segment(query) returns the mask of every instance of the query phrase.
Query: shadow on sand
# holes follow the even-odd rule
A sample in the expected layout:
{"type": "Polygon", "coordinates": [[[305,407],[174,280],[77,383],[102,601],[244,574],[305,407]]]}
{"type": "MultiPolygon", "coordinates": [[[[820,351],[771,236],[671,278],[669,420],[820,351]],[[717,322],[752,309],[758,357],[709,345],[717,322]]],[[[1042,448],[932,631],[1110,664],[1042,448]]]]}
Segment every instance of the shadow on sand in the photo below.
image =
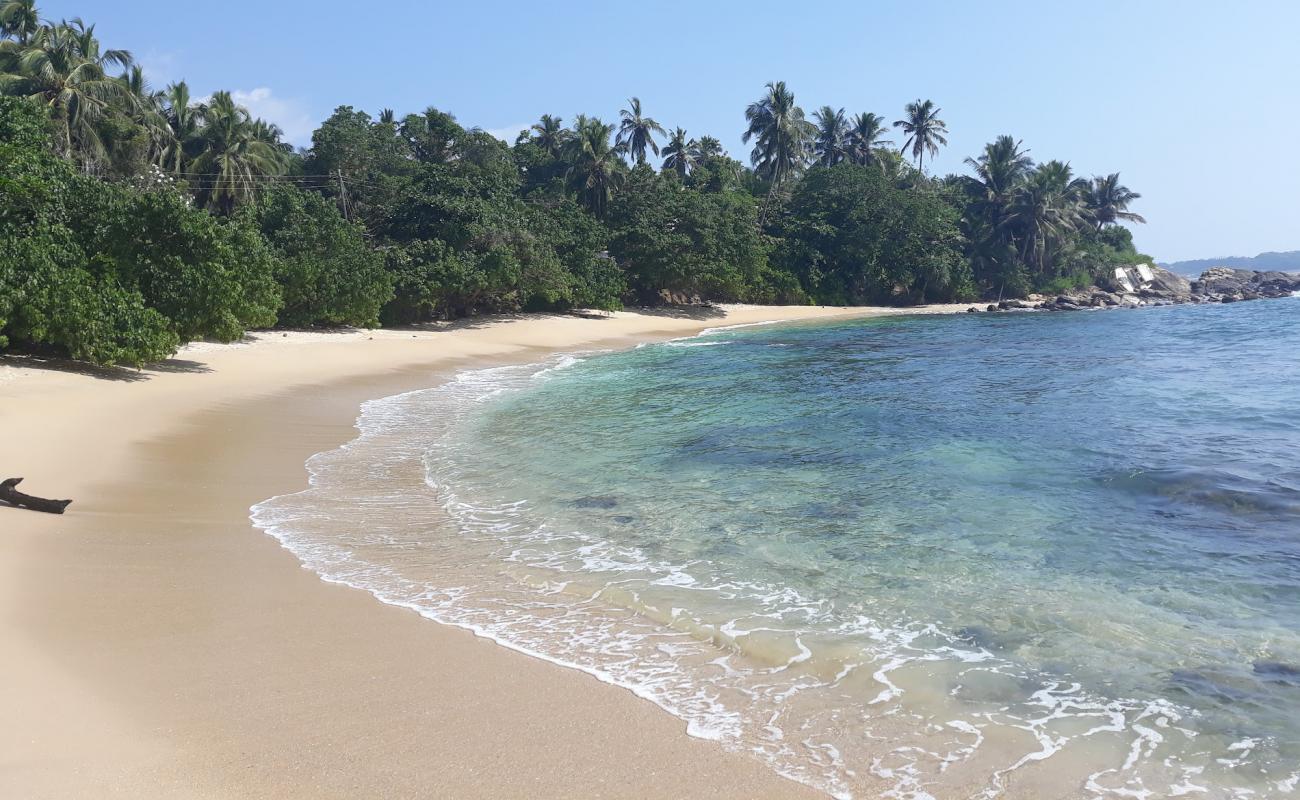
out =
{"type": "Polygon", "coordinates": [[[147,381],[155,374],[183,373],[196,374],[212,372],[208,366],[200,362],[183,359],[171,359],[147,365],[140,369],[114,366],[100,366],[67,358],[28,354],[10,354],[0,356],[0,366],[69,373],[91,377],[102,380],[125,382],[147,381]]]}

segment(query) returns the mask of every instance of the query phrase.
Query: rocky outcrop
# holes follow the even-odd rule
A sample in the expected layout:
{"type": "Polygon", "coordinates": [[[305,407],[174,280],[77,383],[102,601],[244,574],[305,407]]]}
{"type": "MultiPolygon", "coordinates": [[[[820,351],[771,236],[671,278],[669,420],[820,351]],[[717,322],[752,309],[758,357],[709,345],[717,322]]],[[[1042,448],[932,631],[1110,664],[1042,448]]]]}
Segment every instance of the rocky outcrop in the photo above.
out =
{"type": "Polygon", "coordinates": [[[1025,300],[1009,299],[989,306],[988,311],[1069,310],[1168,305],[1190,303],[1232,302],[1287,296],[1300,291],[1300,273],[1264,272],[1217,267],[1209,269],[1195,281],[1168,270],[1150,265],[1117,269],[1114,275],[1099,282],[1103,285],[1075,289],[1047,299],[1033,294],[1025,300]]]}
{"type": "Polygon", "coordinates": [[[1300,274],[1271,271],[1263,272],[1216,267],[1205,271],[1192,285],[1193,296],[1204,302],[1228,302],[1285,296],[1300,290],[1300,274]]]}

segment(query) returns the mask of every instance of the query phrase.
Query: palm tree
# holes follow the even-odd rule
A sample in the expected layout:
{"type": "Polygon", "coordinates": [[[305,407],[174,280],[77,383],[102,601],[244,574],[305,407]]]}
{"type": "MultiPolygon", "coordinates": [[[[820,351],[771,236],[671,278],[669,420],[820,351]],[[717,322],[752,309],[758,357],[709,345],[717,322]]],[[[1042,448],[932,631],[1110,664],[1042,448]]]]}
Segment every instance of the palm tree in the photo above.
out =
{"type": "Polygon", "coordinates": [[[624,167],[620,157],[621,150],[609,142],[615,128],[597,119],[579,115],[575,122],[572,134],[565,142],[563,154],[569,165],[565,175],[570,188],[577,193],[581,202],[599,218],[604,218],[614,191],[622,184],[624,167]]]}
{"type": "Polygon", "coordinates": [[[653,137],[656,133],[661,136],[667,135],[661,125],[653,119],[644,116],[639,98],[633,97],[628,101],[631,108],[619,111],[621,119],[617,139],[617,145],[623,148],[634,157],[638,165],[644,165],[646,161],[646,149],[650,149],[657,156],[661,152],[653,137]]]}
{"type": "Polygon", "coordinates": [[[803,111],[796,105],[794,96],[783,81],[767,83],[765,96],[750,105],[745,113],[749,125],[742,138],[747,143],[754,138],[755,144],[751,154],[751,160],[758,175],[770,183],[768,196],[760,213],[760,221],[764,219],[773,195],[782,187],[787,178],[799,172],[806,163],[809,144],[816,132],[816,127],[805,119],[803,111]]]}
{"type": "Polygon", "coordinates": [[[166,147],[160,158],[160,165],[170,169],[174,175],[179,176],[184,169],[187,156],[186,148],[194,143],[198,132],[199,124],[198,114],[192,103],[189,88],[185,81],[169,84],[163,93],[164,114],[171,134],[166,147]]]}
{"type": "Polygon", "coordinates": [[[891,144],[890,140],[883,138],[886,130],[886,123],[884,118],[873,113],[866,112],[858,114],[853,118],[848,135],[849,149],[849,156],[856,164],[867,166],[877,162],[874,153],[875,149],[891,144]]]}
{"type": "Polygon", "coordinates": [[[971,257],[981,274],[1000,279],[999,295],[1007,280],[1014,279],[1019,270],[1020,258],[1015,243],[1016,227],[1007,224],[1008,210],[1013,197],[1033,170],[1034,164],[1027,151],[1021,149],[1021,142],[1003,134],[986,146],[978,159],[967,158],[964,162],[974,170],[976,176],[964,178],[964,187],[970,199],[964,219],[968,236],[973,245],[971,257]]]}
{"type": "Polygon", "coordinates": [[[9,48],[8,71],[0,75],[0,93],[26,96],[47,106],[58,130],[56,146],[66,156],[78,155],[89,161],[101,157],[106,150],[95,127],[114,103],[127,103],[127,88],[121,81],[106,74],[108,64],[128,68],[132,61],[130,54],[123,50],[101,51],[92,29],[75,19],[70,23],[41,27],[31,37],[28,43],[18,48],[9,48]]]}
{"type": "Polygon", "coordinates": [[[708,135],[699,137],[697,144],[698,156],[698,160],[702,161],[709,158],[721,157],[726,155],[719,139],[708,135]]]}
{"type": "Polygon", "coordinates": [[[447,163],[455,158],[458,140],[464,135],[465,131],[457,122],[454,115],[429,106],[420,114],[409,114],[400,123],[399,130],[417,160],[427,163],[447,163]]]}
{"type": "Polygon", "coordinates": [[[7,38],[11,37],[20,45],[27,45],[40,27],[39,15],[34,0],[4,0],[0,5],[0,38],[7,38]]]}
{"type": "Polygon", "coordinates": [[[663,171],[673,171],[683,180],[699,165],[700,157],[699,143],[693,139],[688,140],[686,132],[683,128],[677,127],[669,138],[669,142],[664,146],[662,153],[665,157],[662,167],[663,171]]]}
{"type": "Polygon", "coordinates": [[[543,114],[538,123],[533,124],[530,129],[533,133],[532,139],[533,143],[552,156],[559,156],[569,132],[562,125],[562,118],[547,114],[543,114]]]}
{"type": "Polygon", "coordinates": [[[199,182],[199,199],[201,204],[215,209],[221,213],[229,213],[237,204],[254,196],[259,183],[266,177],[282,174],[286,166],[285,151],[277,140],[278,129],[260,120],[253,120],[247,109],[237,105],[228,91],[218,91],[199,110],[202,126],[198,139],[199,151],[189,170],[202,176],[199,182]]]}
{"type": "Polygon", "coordinates": [[[378,123],[382,125],[389,125],[391,126],[396,124],[396,119],[394,110],[390,108],[383,108],[378,117],[378,123]]]}
{"type": "Polygon", "coordinates": [[[1059,161],[1050,161],[1041,165],[1026,177],[1012,197],[1001,225],[1014,227],[1020,235],[1021,255],[1025,262],[1041,276],[1047,277],[1052,256],[1061,242],[1078,229],[1083,221],[1081,213],[1080,190],[1086,182],[1073,178],[1069,165],[1059,161]]]}
{"type": "Polygon", "coordinates": [[[1140,198],[1141,194],[1133,192],[1119,182],[1119,172],[1105,176],[1095,176],[1084,191],[1084,200],[1088,216],[1099,232],[1106,224],[1113,224],[1120,220],[1145,223],[1145,219],[1140,215],[1126,210],[1131,202],[1140,198]]]}
{"type": "Polygon", "coordinates": [[[153,91],[146,80],[142,67],[134,63],[119,78],[125,89],[126,111],[133,121],[145,131],[149,138],[149,160],[156,164],[162,164],[166,153],[170,148],[173,134],[166,116],[164,103],[165,93],[153,91]]]}
{"type": "Polygon", "coordinates": [[[1010,135],[1001,135],[993,142],[986,144],[983,152],[978,159],[966,158],[964,162],[976,172],[975,184],[982,195],[989,201],[1002,201],[1009,197],[1012,191],[1024,181],[1034,167],[1034,163],[1026,150],[1021,150],[1021,141],[1012,139],[1010,135]]]}
{"type": "Polygon", "coordinates": [[[849,155],[848,142],[848,124],[843,109],[835,110],[827,104],[813,114],[818,128],[813,150],[817,155],[817,163],[822,166],[832,166],[846,159],[849,155]]]}
{"type": "Polygon", "coordinates": [[[947,131],[945,122],[937,117],[940,110],[929,100],[918,100],[905,106],[905,118],[893,122],[894,126],[901,128],[908,136],[902,147],[902,152],[912,151],[912,157],[916,159],[918,170],[922,172],[924,153],[929,152],[932,156],[938,153],[938,146],[947,144],[946,136],[947,131]]]}

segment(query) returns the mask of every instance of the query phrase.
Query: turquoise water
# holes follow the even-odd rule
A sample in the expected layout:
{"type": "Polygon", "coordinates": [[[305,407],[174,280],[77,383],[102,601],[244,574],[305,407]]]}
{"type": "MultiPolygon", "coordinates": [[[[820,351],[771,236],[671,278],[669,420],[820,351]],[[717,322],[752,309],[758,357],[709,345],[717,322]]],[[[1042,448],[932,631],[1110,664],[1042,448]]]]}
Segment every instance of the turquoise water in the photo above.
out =
{"type": "Polygon", "coordinates": [[[953,797],[1283,797],[1300,791],[1300,300],[1048,315],[965,315],[750,327],[624,351],[465,374],[448,386],[367,404],[357,442],[312,460],[313,489],[258,506],[254,518],[324,576],[631,688],[687,720],[692,732],[756,754],[783,773],[840,796],[953,797]]]}

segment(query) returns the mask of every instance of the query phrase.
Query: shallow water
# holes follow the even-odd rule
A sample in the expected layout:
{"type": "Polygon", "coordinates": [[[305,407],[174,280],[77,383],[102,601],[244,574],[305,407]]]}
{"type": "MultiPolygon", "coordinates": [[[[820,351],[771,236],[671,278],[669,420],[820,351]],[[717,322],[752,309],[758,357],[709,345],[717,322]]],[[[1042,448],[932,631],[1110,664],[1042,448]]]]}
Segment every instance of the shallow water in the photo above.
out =
{"type": "Polygon", "coordinates": [[[630,688],[687,720],[690,731],[757,754],[783,773],[840,796],[943,797],[1284,797],[1300,790],[1300,302],[1288,299],[1241,304],[1049,315],[962,315],[751,327],[621,352],[464,373],[446,386],[366,403],[359,440],[309,461],[312,489],[258,505],[253,518],[323,576],[630,688]]]}

